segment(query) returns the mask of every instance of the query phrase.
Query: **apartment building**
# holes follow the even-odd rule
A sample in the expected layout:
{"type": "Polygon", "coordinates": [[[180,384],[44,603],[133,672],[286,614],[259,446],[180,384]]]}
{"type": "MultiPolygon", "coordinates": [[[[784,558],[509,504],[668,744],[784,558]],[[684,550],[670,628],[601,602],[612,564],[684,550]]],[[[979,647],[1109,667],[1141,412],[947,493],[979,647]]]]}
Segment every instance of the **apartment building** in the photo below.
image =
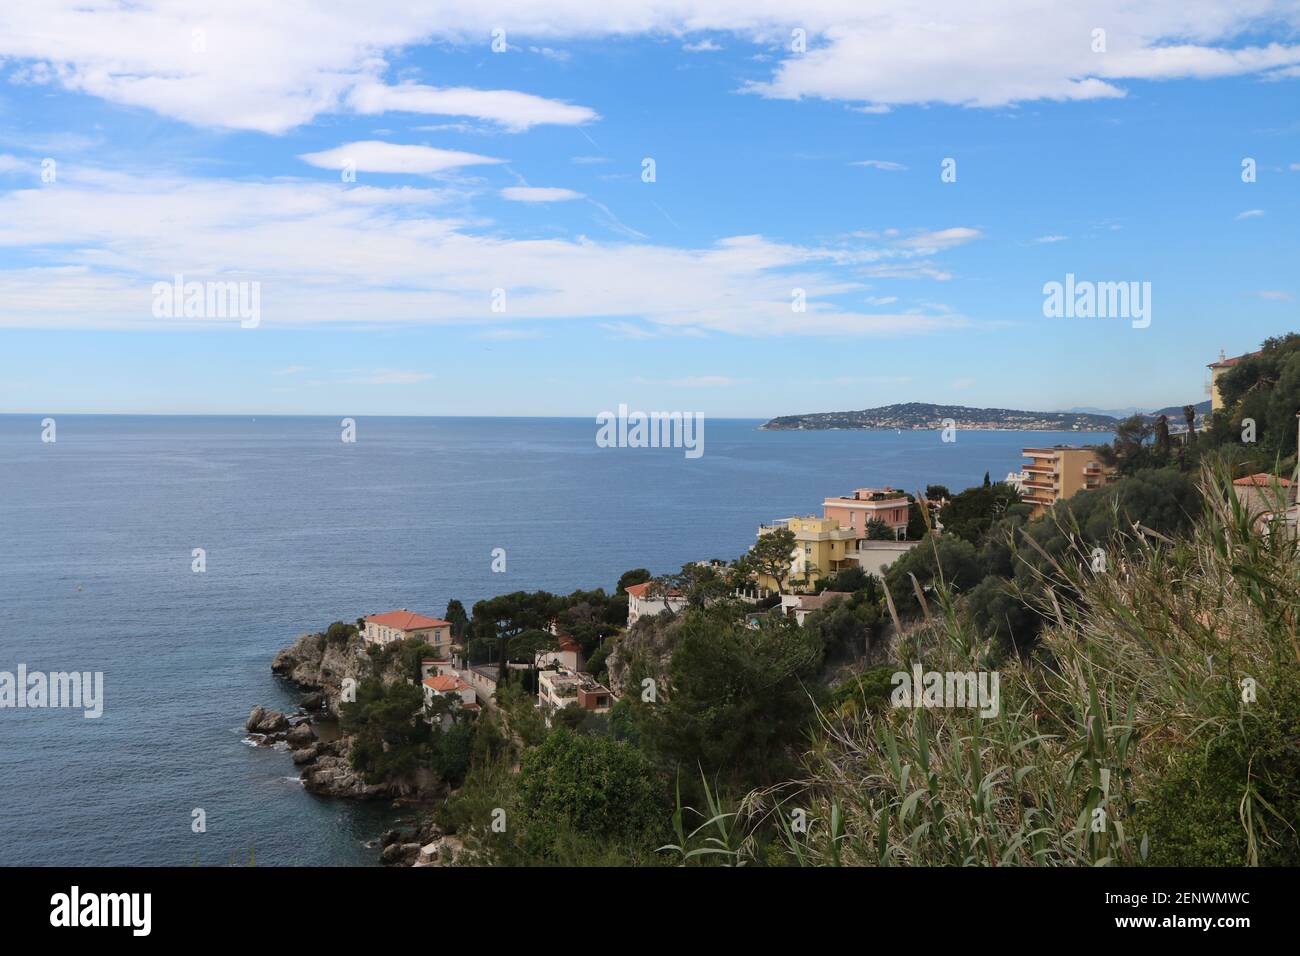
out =
{"type": "Polygon", "coordinates": [[[1069,498],[1080,491],[1100,488],[1113,473],[1113,469],[1103,465],[1098,459],[1094,449],[1068,446],[1056,446],[1051,448],[1025,448],[1021,453],[1030,460],[1023,465],[1024,479],[1021,484],[1024,500],[1033,506],[1032,517],[1038,517],[1044,513],[1057,501],[1069,498]]]}
{"type": "Polygon", "coordinates": [[[825,498],[823,504],[824,518],[838,520],[840,527],[860,532],[858,538],[865,538],[868,523],[873,520],[881,521],[889,528],[896,540],[905,540],[909,514],[909,502],[905,493],[887,486],[883,488],[856,488],[851,496],[825,498]]]}
{"type": "Polygon", "coordinates": [[[551,718],[558,710],[573,706],[592,713],[607,713],[612,706],[613,696],[610,690],[595,680],[590,674],[557,669],[540,671],[538,675],[538,702],[547,726],[551,726],[551,718]]]}
{"type": "MultiPolygon", "coordinates": [[[[788,586],[801,589],[810,589],[819,578],[831,575],[846,567],[855,560],[858,539],[866,532],[841,527],[839,519],[814,516],[788,518],[762,526],[758,530],[759,536],[787,528],[795,534],[795,544],[792,550],[788,586]]],[[[756,577],[759,587],[776,590],[779,584],[769,575],[761,574],[756,577]]]]}

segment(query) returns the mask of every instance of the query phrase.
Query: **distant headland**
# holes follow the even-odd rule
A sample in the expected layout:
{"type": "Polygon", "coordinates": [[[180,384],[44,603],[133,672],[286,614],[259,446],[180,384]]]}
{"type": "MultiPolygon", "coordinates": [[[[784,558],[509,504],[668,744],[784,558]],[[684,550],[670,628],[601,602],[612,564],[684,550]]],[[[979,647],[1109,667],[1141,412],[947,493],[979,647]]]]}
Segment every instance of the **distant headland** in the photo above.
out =
{"type": "MultiPolygon", "coordinates": [[[[1072,411],[1048,412],[998,408],[974,408],[962,406],[911,402],[853,411],[827,412],[775,417],[759,427],[768,430],[883,429],[933,429],[943,427],[947,418],[957,426],[968,429],[1046,431],[1112,432],[1122,419],[1111,415],[1072,411]]],[[[1182,422],[1181,406],[1147,414],[1151,418],[1165,413],[1171,420],[1171,428],[1182,422]]],[[[1198,417],[1203,413],[1199,404],[1196,408],[1198,417]]]]}

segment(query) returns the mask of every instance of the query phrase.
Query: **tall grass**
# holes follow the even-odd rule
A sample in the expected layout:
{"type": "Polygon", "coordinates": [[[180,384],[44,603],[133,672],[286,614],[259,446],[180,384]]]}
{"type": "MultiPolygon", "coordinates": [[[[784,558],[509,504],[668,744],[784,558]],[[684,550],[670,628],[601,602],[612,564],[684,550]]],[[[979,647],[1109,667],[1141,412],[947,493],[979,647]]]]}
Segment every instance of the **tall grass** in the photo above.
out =
{"type": "MultiPolygon", "coordinates": [[[[1300,756],[1300,641],[1300,567],[1295,542],[1280,532],[1261,533],[1224,476],[1203,473],[1204,512],[1188,537],[1173,541],[1124,520],[1104,549],[1104,567],[1074,528],[1065,527],[1074,547],[1063,557],[1038,554],[1035,587],[1020,595],[1050,621],[1031,656],[998,661],[1002,703],[996,717],[984,718],[971,708],[897,708],[822,716],[798,779],[754,794],[727,810],[710,798],[706,825],[689,832],[678,809],[676,851],[685,862],[760,862],[811,865],[1137,865],[1149,861],[1248,864],[1295,858],[1300,756]],[[1208,813],[1217,844],[1198,847],[1200,829],[1179,822],[1208,813]],[[712,853],[691,855],[709,838],[712,853]]],[[[919,661],[926,671],[980,671],[994,667],[993,650],[974,633],[951,589],[940,578],[923,605],[925,620],[897,638],[892,653],[900,671],[919,661]]],[[[1017,546],[1036,547],[1022,535],[1017,546]]]]}

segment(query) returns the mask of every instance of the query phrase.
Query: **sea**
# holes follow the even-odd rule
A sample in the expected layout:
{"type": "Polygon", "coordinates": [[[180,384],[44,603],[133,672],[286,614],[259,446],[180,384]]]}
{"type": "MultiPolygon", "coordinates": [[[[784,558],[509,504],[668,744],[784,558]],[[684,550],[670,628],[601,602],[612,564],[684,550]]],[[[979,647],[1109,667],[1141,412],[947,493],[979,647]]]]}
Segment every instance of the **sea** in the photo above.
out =
{"type": "Polygon", "coordinates": [[[516,590],[612,589],[623,571],[640,566],[661,573],[698,559],[736,557],[752,543],[759,525],[781,517],[819,513],[823,498],[883,484],[914,492],[939,483],[955,491],[1019,469],[1022,447],[1110,440],[1108,434],[964,430],[946,444],[938,431],[765,431],[760,421],[708,419],[702,456],[689,458],[682,448],[600,448],[593,419],[358,417],[351,442],[339,417],[54,416],[54,435],[39,415],[0,415],[0,672],[102,672],[102,716],[90,719],[77,709],[0,708],[0,865],[377,865],[379,833],[410,816],[390,805],[316,797],[303,791],[288,753],[249,745],[242,726],[254,704],[289,710],[296,697],[269,669],[274,654],[304,632],[399,607],[440,617],[453,597],[465,603],[516,590]],[[193,570],[201,548],[205,570],[193,570]]]}

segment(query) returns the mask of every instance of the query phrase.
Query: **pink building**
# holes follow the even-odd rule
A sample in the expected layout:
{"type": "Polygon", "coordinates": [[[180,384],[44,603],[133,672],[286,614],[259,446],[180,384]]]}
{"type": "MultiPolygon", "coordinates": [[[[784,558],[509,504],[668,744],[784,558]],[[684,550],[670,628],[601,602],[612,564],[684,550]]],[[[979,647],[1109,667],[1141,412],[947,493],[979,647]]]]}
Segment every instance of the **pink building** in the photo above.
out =
{"type": "Polygon", "coordinates": [[[905,493],[886,486],[882,489],[872,488],[861,488],[854,491],[852,496],[828,498],[824,499],[824,517],[837,520],[842,528],[850,529],[858,532],[865,537],[867,525],[872,519],[884,522],[891,530],[896,539],[906,538],[909,503],[905,493]]]}

